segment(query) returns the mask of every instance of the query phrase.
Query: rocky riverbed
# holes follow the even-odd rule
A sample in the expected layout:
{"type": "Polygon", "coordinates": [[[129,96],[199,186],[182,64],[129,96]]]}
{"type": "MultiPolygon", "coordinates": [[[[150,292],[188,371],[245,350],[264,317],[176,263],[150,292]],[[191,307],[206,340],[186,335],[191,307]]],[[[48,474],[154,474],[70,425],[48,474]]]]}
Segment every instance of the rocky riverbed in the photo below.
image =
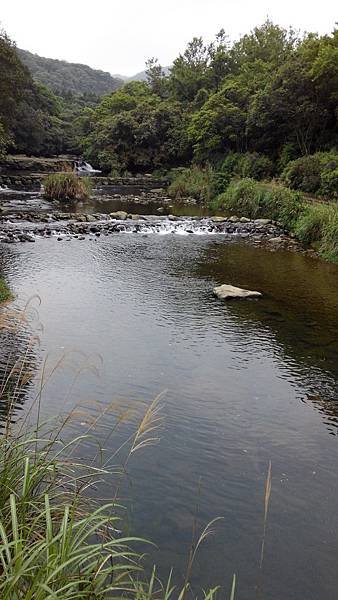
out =
{"type": "Polygon", "coordinates": [[[300,245],[278,224],[268,219],[261,219],[251,220],[244,217],[198,217],[167,215],[145,215],[131,214],[124,211],[117,211],[109,214],[97,213],[93,214],[69,213],[57,211],[42,214],[35,212],[19,212],[0,216],[0,243],[12,244],[26,242],[34,242],[42,238],[55,238],[59,241],[70,240],[82,240],[88,237],[92,239],[102,236],[108,236],[116,233],[172,235],[221,235],[246,240],[255,244],[262,244],[268,246],[271,250],[288,249],[299,251],[304,251],[300,245]]]}

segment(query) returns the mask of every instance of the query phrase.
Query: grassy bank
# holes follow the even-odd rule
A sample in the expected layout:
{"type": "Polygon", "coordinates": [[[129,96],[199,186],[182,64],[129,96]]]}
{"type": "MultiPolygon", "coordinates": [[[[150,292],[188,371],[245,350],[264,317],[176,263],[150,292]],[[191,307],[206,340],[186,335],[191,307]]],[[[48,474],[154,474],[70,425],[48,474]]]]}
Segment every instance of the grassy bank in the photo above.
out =
{"type": "Polygon", "coordinates": [[[0,304],[1,304],[9,300],[12,296],[11,292],[6,283],[4,279],[0,277],[0,304]]]}
{"type": "Polygon", "coordinates": [[[268,218],[280,222],[285,228],[294,233],[299,241],[314,248],[322,258],[331,262],[338,263],[338,206],[335,201],[324,203],[308,203],[300,191],[292,189],[274,181],[266,182],[247,177],[230,179],[230,171],[223,168],[221,172],[210,167],[202,169],[196,166],[189,168],[177,170],[171,173],[171,183],[168,190],[169,195],[176,199],[192,196],[200,202],[209,206],[212,210],[223,211],[224,213],[252,218],[268,218]]]}
{"type": "Polygon", "coordinates": [[[278,221],[286,228],[293,233],[299,241],[316,249],[321,257],[331,262],[338,263],[338,208],[335,203],[319,204],[307,204],[300,193],[276,184],[258,182],[251,179],[233,180],[223,193],[213,201],[212,206],[230,213],[253,218],[265,217],[278,221]]]}

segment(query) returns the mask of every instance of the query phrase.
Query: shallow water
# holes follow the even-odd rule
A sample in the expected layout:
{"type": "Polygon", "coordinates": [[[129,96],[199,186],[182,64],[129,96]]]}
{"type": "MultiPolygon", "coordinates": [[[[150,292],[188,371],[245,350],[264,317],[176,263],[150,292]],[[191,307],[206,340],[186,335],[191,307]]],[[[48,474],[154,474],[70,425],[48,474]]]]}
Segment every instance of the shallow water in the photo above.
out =
{"type": "MultiPolygon", "coordinates": [[[[139,399],[148,405],[159,392],[167,389],[163,402],[164,423],[160,442],[134,456],[128,467],[129,479],[122,493],[130,507],[128,516],[133,532],[157,542],[160,552],[148,550],[165,575],[173,565],[179,579],[185,568],[194,515],[197,511],[200,526],[221,515],[215,534],[200,550],[195,565],[195,585],[229,585],[234,571],[238,578],[238,599],[251,600],[259,595],[270,600],[337,599],[338,506],[338,403],[337,378],[338,268],[291,252],[271,252],[219,236],[172,236],[115,234],[111,237],[61,242],[51,239],[29,244],[0,246],[0,269],[4,270],[21,304],[37,293],[42,300],[38,315],[44,327],[35,359],[50,353],[54,359],[67,350],[66,366],[59,370],[47,389],[43,405],[44,415],[68,411],[79,403],[94,412],[94,401],[104,408],[114,399],[122,405],[138,406],[139,399]],[[223,304],[212,297],[212,286],[226,282],[264,292],[262,300],[223,304]],[[270,459],[272,463],[272,486],[263,571],[259,570],[260,545],[263,525],[265,477],[270,459]],[[85,363],[100,370],[99,377],[85,369],[71,386],[78,365],[85,363]]],[[[109,411],[103,427],[96,432],[97,440],[107,447],[116,445],[132,427],[126,424],[111,442],[105,438],[117,419],[109,411]]],[[[108,482],[97,491],[101,496],[110,497],[113,489],[108,482]]],[[[71,434],[83,431],[81,419],[71,425],[71,434]]]]}

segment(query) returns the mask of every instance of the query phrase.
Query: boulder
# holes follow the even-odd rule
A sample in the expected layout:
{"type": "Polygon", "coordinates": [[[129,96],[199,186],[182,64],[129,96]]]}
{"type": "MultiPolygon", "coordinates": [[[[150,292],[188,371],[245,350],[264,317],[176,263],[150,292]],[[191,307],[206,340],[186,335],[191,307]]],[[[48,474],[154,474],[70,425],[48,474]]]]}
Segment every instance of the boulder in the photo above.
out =
{"type": "Polygon", "coordinates": [[[250,219],[246,217],[244,217],[244,216],[240,218],[240,222],[243,223],[249,223],[250,221],[250,219]]]}
{"type": "Polygon", "coordinates": [[[231,216],[228,220],[233,223],[239,222],[240,218],[239,220],[239,217],[235,216],[231,216]]]}
{"type": "Polygon", "coordinates": [[[261,218],[259,219],[255,219],[254,223],[258,225],[262,225],[264,226],[272,223],[271,219],[267,219],[261,218]]]}
{"type": "Polygon", "coordinates": [[[247,298],[254,298],[262,296],[261,292],[248,290],[226,284],[214,287],[213,292],[215,296],[222,300],[240,299],[247,298]]]}
{"type": "Polygon", "coordinates": [[[228,220],[227,217],[217,216],[213,216],[211,219],[212,222],[219,223],[226,222],[228,220]]]}
{"type": "Polygon", "coordinates": [[[123,220],[127,219],[128,213],[124,211],[115,211],[117,212],[110,213],[110,217],[113,219],[123,220]]]}

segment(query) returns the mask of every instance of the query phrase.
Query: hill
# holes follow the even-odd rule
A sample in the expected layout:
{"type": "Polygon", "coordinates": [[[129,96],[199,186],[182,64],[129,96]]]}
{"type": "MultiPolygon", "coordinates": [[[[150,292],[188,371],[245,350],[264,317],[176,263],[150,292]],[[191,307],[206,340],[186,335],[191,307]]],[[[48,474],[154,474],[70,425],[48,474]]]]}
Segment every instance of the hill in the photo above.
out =
{"type": "Polygon", "coordinates": [[[119,78],[113,77],[107,72],[94,69],[86,65],[75,63],[71,63],[66,61],[41,57],[26,50],[17,49],[20,59],[29,70],[33,78],[48,86],[57,94],[71,93],[76,94],[94,94],[100,96],[117,89],[123,85],[123,80],[119,78]]]}
{"type": "MultiPolygon", "coordinates": [[[[113,77],[116,78],[123,80],[126,83],[132,81],[145,81],[146,79],[146,70],[139,72],[132,76],[126,76],[118,74],[113,74],[113,77]]],[[[170,68],[171,67],[167,66],[163,68],[165,75],[169,75],[170,71],[170,68]]]]}

